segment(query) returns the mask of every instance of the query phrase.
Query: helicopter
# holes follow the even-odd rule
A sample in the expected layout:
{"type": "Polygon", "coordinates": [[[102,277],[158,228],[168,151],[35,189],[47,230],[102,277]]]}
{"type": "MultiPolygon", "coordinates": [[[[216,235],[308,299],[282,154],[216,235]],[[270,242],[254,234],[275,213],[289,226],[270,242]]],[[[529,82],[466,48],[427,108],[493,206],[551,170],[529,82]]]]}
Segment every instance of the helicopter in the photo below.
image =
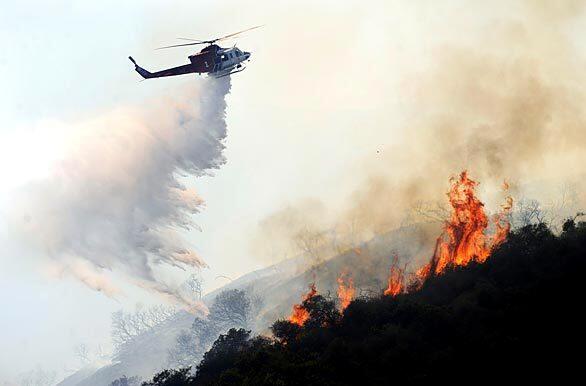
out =
{"type": "Polygon", "coordinates": [[[208,45],[199,52],[192,55],[188,56],[190,63],[181,66],[170,68],[155,72],[150,72],[139,66],[133,58],[129,56],[130,61],[135,65],[135,70],[145,79],[173,76],[192,73],[203,74],[207,74],[215,78],[219,78],[240,72],[245,69],[245,62],[250,60],[251,52],[242,51],[235,46],[228,48],[223,48],[216,44],[217,42],[228,39],[247,31],[262,27],[263,26],[256,26],[241,31],[210,40],[199,40],[183,38],[178,39],[183,40],[192,41],[189,43],[173,45],[157,48],[158,49],[163,49],[204,44],[208,45]]]}

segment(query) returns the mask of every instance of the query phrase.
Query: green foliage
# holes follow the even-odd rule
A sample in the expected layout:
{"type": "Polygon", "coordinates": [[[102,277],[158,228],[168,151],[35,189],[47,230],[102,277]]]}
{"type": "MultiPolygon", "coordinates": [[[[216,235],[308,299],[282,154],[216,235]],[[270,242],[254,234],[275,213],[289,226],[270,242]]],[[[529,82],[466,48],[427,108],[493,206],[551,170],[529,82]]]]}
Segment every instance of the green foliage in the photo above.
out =
{"type": "Polygon", "coordinates": [[[354,300],[341,316],[330,301],[318,295],[306,303],[311,318],[301,327],[279,320],[272,327],[276,341],[261,338],[249,339],[247,330],[232,330],[217,341],[199,366],[196,374],[181,385],[380,385],[393,384],[414,385],[434,383],[512,383],[526,384],[531,381],[554,379],[556,384],[568,383],[567,379],[581,370],[580,357],[572,351],[581,349],[585,337],[582,307],[584,296],[583,278],[586,266],[586,224],[568,220],[560,236],[556,236],[543,224],[529,225],[512,233],[507,242],[500,246],[484,264],[476,264],[451,270],[440,276],[430,278],[418,291],[393,298],[388,296],[354,300]]]}

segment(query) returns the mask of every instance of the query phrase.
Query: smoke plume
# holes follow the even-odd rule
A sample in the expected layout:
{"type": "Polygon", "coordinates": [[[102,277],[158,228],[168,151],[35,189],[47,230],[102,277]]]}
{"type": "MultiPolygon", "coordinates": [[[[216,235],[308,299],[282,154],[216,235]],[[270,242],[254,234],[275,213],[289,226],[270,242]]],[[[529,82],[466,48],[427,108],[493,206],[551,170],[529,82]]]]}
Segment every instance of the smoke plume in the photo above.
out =
{"type": "Polygon", "coordinates": [[[160,264],[178,267],[201,267],[206,264],[187,244],[180,232],[194,228],[192,215],[201,209],[203,202],[194,190],[185,186],[186,178],[208,174],[225,162],[223,154],[226,125],[225,121],[226,97],[230,90],[230,77],[219,79],[205,79],[198,83],[196,89],[191,88],[169,97],[156,100],[139,107],[120,108],[71,125],[68,131],[66,155],[51,169],[50,175],[27,185],[19,193],[11,214],[20,227],[22,237],[39,248],[51,258],[53,272],[72,275],[93,289],[114,297],[120,290],[109,278],[108,271],[121,272],[131,282],[185,302],[176,292],[156,277],[155,267],[160,264]]]}
{"type": "MultiPolygon", "coordinates": [[[[400,97],[403,117],[381,116],[376,124],[389,126],[389,138],[381,137],[380,143],[390,142],[394,145],[382,149],[359,165],[359,171],[345,177],[353,179],[357,187],[341,207],[328,208],[332,219],[323,229],[353,228],[347,235],[365,240],[413,220],[413,207],[427,217],[414,220],[442,219],[444,208],[434,203],[444,203],[450,177],[466,169],[480,184],[480,193],[489,210],[497,208],[504,198],[501,187],[504,179],[510,182],[512,195],[518,200],[527,197],[545,201],[558,198],[562,187],[569,184],[584,192],[584,169],[577,166],[586,164],[586,118],[582,107],[586,102],[584,90],[584,53],[579,50],[574,24],[583,11],[582,2],[521,1],[508,8],[496,18],[440,43],[430,53],[430,64],[414,73],[403,73],[402,87],[392,92],[400,97]],[[400,132],[392,130],[398,119],[401,123],[400,132]]],[[[565,212],[582,209],[586,199],[582,193],[565,212]]],[[[313,218],[303,205],[297,205],[296,219],[313,218]]],[[[288,212],[294,211],[295,207],[289,205],[288,212]]]]}
{"type": "Polygon", "coordinates": [[[583,56],[575,47],[570,29],[583,8],[576,2],[550,2],[528,1],[521,3],[522,13],[506,15],[482,28],[468,41],[446,43],[433,52],[433,63],[426,72],[408,78],[411,85],[405,90],[413,102],[404,129],[404,143],[385,150],[383,156],[369,162],[371,177],[355,194],[357,204],[350,208],[348,213],[370,218],[374,230],[389,224],[396,224],[405,216],[405,210],[427,200],[444,200],[448,178],[466,169],[481,183],[483,198],[495,207],[503,200],[499,195],[503,179],[511,182],[512,192],[518,199],[527,194],[535,194],[545,201],[548,194],[570,181],[583,181],[584,171],[570,166],[586,163],[586,118],[581,107],[586,101],[586,95],[579,85],[584,83],[583,56]]]}

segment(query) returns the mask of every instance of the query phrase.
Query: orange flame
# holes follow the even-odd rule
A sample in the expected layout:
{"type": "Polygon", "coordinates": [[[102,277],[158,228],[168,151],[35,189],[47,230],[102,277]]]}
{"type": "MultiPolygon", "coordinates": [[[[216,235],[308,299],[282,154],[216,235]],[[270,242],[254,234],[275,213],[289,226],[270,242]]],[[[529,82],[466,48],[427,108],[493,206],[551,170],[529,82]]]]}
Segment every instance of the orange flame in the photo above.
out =
{"type": "Polygon", "coordinates": [[[505,241],[510,231],[511,226],[509,220],[509,216],[513,206],[513,199],[510,195],[505,198],[505,203],[501,205],[501,211],[495,215],[493,220],[495,224],[495,233],[492,239],[492,249],[501,244],[505,241]]]}
{"type": "Polygon", "coordinates": [[[394,255],[392,260],[388,282],[387,288],[384,292],[385,295],[395,296],[403,292],[405,288],[405,274],[404,269],[399,268],[399,260],[398,255],[394,255]]]}
{"type": "MultiPolygon", "coordinates": [[[[510,228],[508,218],[513,202],[512,197],[507,197],[506,202],[502,207],[502,211],[495,218],[496,233],[491,237],[485,236],[485,231],[489,224],[488,218],[484,210],[484,204],[475,196],[475,190],[477,183],[469,178],[467,172],[463,171],[457,179],[451,178],[451,190],[447,193],[452,210],[451,216],[444,226],[444,230],[436,242],[434,254],[430,262],[418,271],[417,275],[422,281],[431,275],[439,275],[449,267],[454,266],[464,266],[473,261],[482,263],[486,260],[494,248],[502,243],[508,235],[510,228]]],[[[504,188],[508,189],[508,184],[504,184],[504,188]]]]}
{"type": "Polygon", "coordinates": [[[337,279],[338,286],[337,293],[340,300],[341,308],[342,310],[346,309],[353,299],[355,295],[355,289],[352,277],[348,273],[347,271],[343,271],[337,279]]]}
{"type": "Polygon", "coordinates": [[[304,295],[302,302],[294,305],[292,313],[289,318],[289,321],[302,327],[309,317],[309,311],[304,308],[303,303],[307,300],[311,299],[313,297],[317,294],[315,283],[310,284],[310,289],[308,293],[304,295]]]}

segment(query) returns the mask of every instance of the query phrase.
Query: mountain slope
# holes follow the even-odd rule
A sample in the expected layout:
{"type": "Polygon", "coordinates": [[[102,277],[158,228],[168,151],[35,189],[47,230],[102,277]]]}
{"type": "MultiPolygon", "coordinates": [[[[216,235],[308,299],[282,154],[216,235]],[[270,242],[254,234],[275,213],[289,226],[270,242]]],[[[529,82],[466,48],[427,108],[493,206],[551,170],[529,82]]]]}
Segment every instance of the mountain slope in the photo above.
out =
{"type": "Polygon", "coordinates": [[[196,376],[161,375],[150,385],[283,385],[430,384],[499,383],[515,381],[524,384],[530,381],[547,380],[564,383],[581,372],[581,352],[586,334],[582,305],[585,292],[582,279],[586,266],[586,223],[575,224],[569,220],[560,236],[555,236],[543,225],[529,226],[513,232],[506,243],[500,246],[484,264],[475,263],[429,278],[419,290],[395,297],[381,296],[353,301],[342,317],[333,311],[334,304],[319,296],[304,304],[312,315],[302,328],[284,321],[274,325],[277,342],[262,338],[248,339],[246,332],[233,330],[215,343],[198,368],[196,376]]]}
{"type": "MultiPolygon", "coordinates": [[[[247,274],[206,295],[202,301],[209,306],[220,292],[232,289],[242,290],[252,295],[261,297],[262,305],[251,321],[249,328],[255,333],[267,333],[273,321],[290,313],[292,305],[299,301],[310,283],[316,282],[320,291],[335,294],[337,277],[345,268],[352,267],[355,282],[358,288],[368,292],[380,293],[381,289],[385,287],[391,256],[396,253],[407,262],[415,256],[427,256],[430,252],[424,248],[427,228],[432,228],[434,233],[437,225],[421,225],[402,228],[379,236],[355,249],[344,252],[327,260],[313,268],[309,257],[299,256],[247,274]]],[[[123,359],[101,368],[92,373],[74,374],[57,386],[108,386],[110,382],[123,376],[139,376],[145,379],[167,366],[167,353],[181,331],[189,329],[194,319],[193,315],[182,312],[175,317],[138,337],[124,350],[137,355],[125,355],[123,359]]]]}

